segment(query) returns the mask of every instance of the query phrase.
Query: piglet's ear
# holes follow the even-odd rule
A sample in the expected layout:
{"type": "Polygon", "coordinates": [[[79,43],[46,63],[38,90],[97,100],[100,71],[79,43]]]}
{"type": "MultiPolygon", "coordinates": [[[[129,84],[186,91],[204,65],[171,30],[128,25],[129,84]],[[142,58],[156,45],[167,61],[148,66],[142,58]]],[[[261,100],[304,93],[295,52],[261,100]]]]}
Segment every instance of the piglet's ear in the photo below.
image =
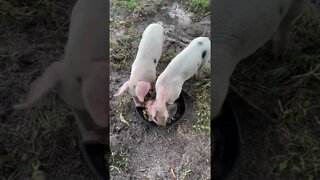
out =
{"type": "Polygon", "coordinates": [[[130,81],[126,81],[119,89],[118,92],[113,96],[119,96],[120,95],[129,88],[130,81]]]}
{"type": "Polygon", "coordinates": [[[155,103],[155,101],[150,100],[148,101],[147,101],[146,105],[149,116],[150,115],[154,118],[156,114],[155,103]]]}
{"type": "Polygon", "coordinates": [[[144,98],[148,93],[150,89],[151,86],[149,82],[142,81],[138,81],[135,91],[136,91],[136,94],[140,102],[144,102],[144,98]]]}
{"type": "Polygon", "coordinates": [[[44,96],[51,90],[57,86],[60,80],[60,74],[59,74],[62,64],[61,62],[56,62],[52,64],[51,64],[40,77],[31,83],[30,88],[28,92],[27,97],[25,101],[19,104],[14,105],[15,110],[16,109],[22,109],[29,108],[33,106],[44,96]]]}
{"type": "Polygon", "coordinates": [[[107,100],[108,96],[107,96],[109,88],[108,89],[107,78],[107,67],[106,63],[102,62],[101,62],[94,64],[90,72],[86,78],[83,82],[82,87],[82,92],[85,105],[86,108],[92,118],[96,123],[98,125],[102,128],[107,128],[108,126],[108,115],[107,110],[108,106],[107,100]]]}

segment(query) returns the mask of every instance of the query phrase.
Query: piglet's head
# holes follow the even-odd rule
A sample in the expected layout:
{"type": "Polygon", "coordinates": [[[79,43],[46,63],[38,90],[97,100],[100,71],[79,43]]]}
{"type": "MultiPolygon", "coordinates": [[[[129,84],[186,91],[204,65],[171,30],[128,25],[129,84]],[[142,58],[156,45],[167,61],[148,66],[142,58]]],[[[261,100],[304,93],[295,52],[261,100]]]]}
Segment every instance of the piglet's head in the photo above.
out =
{"type": "Polygon", "coordinates": [[[168,111],[165,104],[161,104],[157,101],[148,101],[147,104],[147,109],[150,116],[154,119],[158,126],[166,126],[166,123],[169,116],[168,111]]]}
{"type": "Polygon", "coordinates": [[[131,96],[133,96],[138,97],[138,98],[140,102],[144,102],[144,99],[145,97],[148,93],[151,87],[151,86],[150,82],[142,81],[138,81],[136,85],[133,85],[130,80],[128,80],[120,87],[118,91],[114,96],[118,96],[122,94],[126,91],[128,91],[131,96]]]}
{"type": "Polygon", "coordinates": [[[169,116],[167,109],[166,108],[164,109],[160,109],[156,114],[156,122],[158,126],[166,126],[166,123],[169,116]]]}

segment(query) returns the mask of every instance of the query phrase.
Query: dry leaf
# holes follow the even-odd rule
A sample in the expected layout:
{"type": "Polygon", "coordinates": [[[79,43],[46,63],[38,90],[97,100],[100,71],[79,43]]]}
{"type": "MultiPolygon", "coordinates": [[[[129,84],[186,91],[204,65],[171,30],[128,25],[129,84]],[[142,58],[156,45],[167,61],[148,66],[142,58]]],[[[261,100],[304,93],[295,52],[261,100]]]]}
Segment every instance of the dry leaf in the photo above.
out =
{"type": "Polygon", "coordinates": [[[120,121],[125,124],[129,126],[130,126],[128,122],[129,121],[126,121],[122,113],[120,113],[120,121]]]}
{"type": "Polygon", "coordinates": [[[172,179],[176,180],[176,176],[172,168],[171,167],[170,174],[172,178],[172,179]]]}

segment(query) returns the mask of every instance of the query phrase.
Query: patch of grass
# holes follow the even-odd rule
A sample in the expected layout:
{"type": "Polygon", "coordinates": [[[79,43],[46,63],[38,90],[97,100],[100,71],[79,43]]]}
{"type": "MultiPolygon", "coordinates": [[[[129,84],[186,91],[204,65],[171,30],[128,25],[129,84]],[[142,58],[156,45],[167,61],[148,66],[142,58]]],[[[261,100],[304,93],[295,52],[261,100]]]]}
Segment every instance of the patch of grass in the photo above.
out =
{"type": "Polygon", "coordinates": [[[121,102],[120,107],[123,106],[124,103],[129,103],[131,101],[131,97],[128,93],[124,96],[122,96],[121,100],[122,104],[121,102]]]}
{"type": "Polygon", "coordinates": [[[138,45],[142,37],[142,33],[137,32],[134,28],[129,28],[127,32],[123,38],[123,40],[126,45],[130,45],[131,44],[132,46],[136,46],[136,51],[138,46],[138,45]]]}
{"type": "Polygon", "coordinates": [[[122,151],[113,151],[111,152],[110,165],[110,172],[115,171],[119,173],[123,173],[125,174],[127,173],[129,164],[128,163],[128,158],[127,153],[126,153],[122,151]]]}
{"type": "Polygon", "coordinates": [[[159,7],[165,1],[163,0],[153,0],[155,1],[143,0],[138,1],[136,0],[114,0],[112,1],[114,5],[113,8],[117,9],[120,8],[127,11],[128,12],[135,12],[131,15],[133,16],[133,21],[134,21],[141,18],[139,17],[147,17],[149,18],[154,16],[158,13],[155,7],[157,6],[159,7]]]}
{"type": "Polygon", "coordinates": [[[309,178],[314,178],[319,177],[320,173],[320,162],[318,158],[318,154],[320,153],[320,149],[318,145],[317,146],[318,142],[314,136],[306,129],[301,133],[293,132],[289,132],[289,142],[284,149],[288,150],[284,153],[275,157],[276,163],[274,169],[274,173],[281,177],[281,175],[286,174],[293,174],[297,177],[304,179],[309,178]]]}
{"type": "Polygon", "coordinates": [[[140,2],[136,0],[112,0],[112,1],[115,5],[116,6],[122,7],[126,9],[131,11],[137,8],[140,2]]]}
{"type": "Polygon", "coordinates": [[[296,95],[301,97],[292,98],[287,102],[288,103],[284,105],[283,113],[281,118],[284,119],[288,126],[292,127],[293,128],[300,123],[301,120],[306,118],[308,114],[310,109],[309,108],[311,107],[309,94],[304,90],[302,90],[301,89],[300,94],[296,95]]]}
{"type": "Polygon", "coordinates": [[[122,18],[116,17],[118,18],[110,18],[110,24],[111,28],[117,28],[121,26],[125,26],[129,23],[122,18]]]}
{"type": "Polygon", "coordinates": [[[123,40],[115,41],[111,40],[110,43],[110,57],[111,61],[110,65],[112,70],[130,70],[131,64],[133,61],[136,55],[141,37],[141,33],[139,33],[133,28],[129,28],[126,33],[122,39],[123,40]]]}
{"type": "Polygon", "coordinates": [[[27,8],[29,7],[25,5],[21,3],[21,4],[17,2],[12,1],[12,2],[7,1],[3,0],[0,0],[0,9],[1,17],[9,16],[13,17],[18,20],[19,19],[24,19],[33,14],[34,12],[35,11],[31,8],[27,8]]]}
{"type": "Polygon", "coordinates": [[[183,1],[182,3],[186,9],[192,12],[199,14],[203,14],[209,12],[210,12],[210,1],[208,0],[185,0],[187,1],[183,1]]]}
{"type": "Polygon", "coordinates": [[[320,174],[320,163],[319,156],[320,152],[319,135],[317,132],[318,127],[316,117],[320,115],[317,111],[319,108],[320,100],[320,96],[318,92],[320,87],[320,68],[318,68],[320,61],[319,55],[311,55],[301,52],[287,56],[288,60],[284,62],[280,67],[266,73],[273,82],[269,85],[275,94],[281,97],[281,114],[280,118],[283,123],[278,126],[275,135],[279,137],[281,145],[277,145],[280,149],[271,159],[275,160],[273,169],[274,177],[284,178],[286,175],[290,175],[299,179],[316,179],[320,174]]]}
{"type": "MultiPolygon", "coordinates": [[[[320,63],[319,55],[310,55],[306,53],[298,52],[286,56],[288,60],[281,62],[275,62],[278,66],[265,74],[263,78],[258,78],[253,81],[248,83],[245,91],[250,98],[255,97],[259,101],[264,103],[264,108],[273,109],[279,109],[279,115],[282,123],[273,129],[271,135],[277,138],[276,148],[272,147],[271,151],[264,156],[270,156],[273,174],[272,179],[285,179],[289,176],[298,179],[316,179],[320,173],[320,165],[319,156],[320,152],[319,135],[317,132],[318,128],[316,117],[319,117],[319,112],[320,96],[319,92],[320,84],[319,76],[320,70],[316,68],[320,63]],[[260,91],[255,88],[256,92],[249,88],[260,86],[271,91],[264,96],[257,96],[256,93],[260,91]],[[271,101],[279,100],[280,107],[271,107],[279,104],[267,104],[271,101]],[[268,83],[264,82],[271,81],[268,83]]],[[[260,69],[267,67],[258,65],[251,71],[247,71],[246,75],[250,81],[250,78],[266,70],[260,69]]],[[[259,62],[264,63],[269,60],[265,58],[259,62]]],[[[239,87],[245,82],[238,83],[239,87]]]]}
{"type": "Polygon", "coordinates": [[[65,31],[68,29],[69,21],[69,15],[67,9],[68,3],[59,3],[55,0],[39,0],[25,1],[11,0],[13,1],[5,0],[0,0],[0,21],[1,25],[9,27],[19,31],[24,31],[30,28],[35,27],[35,24],[41,24],[52,31],[48,34],[55,33],[60,33],[65,31]]]}
{"type": "Polygon", "coordinates": [[[181,179],[184,180],[186,176],[190,175],[191,174],[191,170],[185,170],[182,174],[181,179]]]}
{"type": "Polygon", "coordinates": [[[110,38],[109,45],[110,49],[114,49],[119,47],[118,43],[115,41],[111,39],[110,38]]]}
{"type": "Polygon", "coordinates": [[[304,78],[305,78],[312,81],[318,79],[319,79],[319,70],[313,72],[317,67],[319,63],[320,65],[320,56],[318,55],[313,55],[302,54],[298,55],[288,56],[288,63],[281,66],[268,72],[266,72],[265,76],[271,76],[272,81],[273,85],[274,86],[278,87],[289,83],[296,83],[299,79],[304,78]]]}
{"type": "MultiPolygon", "coordinates": [[[[115,121],[120,121],[119,119],[119,115],[125,111],[126,107],[126,105],[128,105],[131,101],[131,97],[126,91],[122,96],[118,96],[116,100],[117,102],[114,106],[116,107],[114,108],[110,111],[110,116],[113,117],[115,116],[117,118],[111,118],[115,121]]],[[[122,84],[118,87],[120,88],[120,87],[122,84]]]]}
{"type": "Polygon", "coordinates": [[[164,0],[154,0],[152,1],[158,5],[160,5],[166,1],[164,0]]]}
{"type": "Polygon", "coordinates": [[[66,126],[66,122],[61,119],[61,114],[55,110],[58,104],[56,98],[50,98],[50,100],[46,102],[51,102],[48,104],[43,104],[45,105],[40,108],[34,109],[32,109],[31,113],[31,117],[32,121],[34,124],[34,128],[37,129],[42,129],[46,131],[54,131],[62,128],[66,126]]]}
{"type": "Polygon", "coordinates": [[[123,48],[119,47],[120,48],[115,48],[115,52],[112,52],[110,55],[110,65],[111,71],[124,70],[130,71],[130,64],[128,62],[133,59],[131,59],[130,55],[126,54],[125,55],[125,50],[123,48]]]}
{"type": "Polygon", "coordinates": [[[314,179],[320,175],[320,162],[319,158],[320,150],[319,138],[316,134],[312,133],[318,130],[312,130],[313,128],[318,129],[315,125],[312,115],[317,108],[314,104],[320,104],[319,95],[314,94],[311,89],[303,89],[294,97],[293,97],[284,105],[282,118],[284,122],[280,129],[279,135],[284,144],[282,152],[278,154],[275,158],[276,161],[274,169],[274,173],[280,176],[284,174],[292,174],[299,178],[306,179],[314,179]],[[312,99],[317,98],[316,102],[312,104],[312,99]]]}
{"type": "MultiPolygon", "coordinates": [[[[296,41],[302,41],[304,42],[304,46],[317,46],[319,41],[320,41],[320,25],[319,27],[320,19],[320,13],[314,15],[313,17],[309,12],[305,12],[302,17],[298,19],[297,24],[299,24],[298,26],[294,26],[293,28],[294,38],[297,38],[296,41]]],[[[307,48],[305,49],[310,49],[308,48],[307,48]]]]}
{"type": "MultiPolygon", "coordinates": [[[[127,64],[123,62],[125,61],[123,61],[119,63],[115,63],[112,61],[110,62],[111,70],[114,70],[115,71],[124,69],[123,67],[126,67],[127,65],[127,64]]],[[[129,69],[129,68],[125,68],[125,69],[130,70],[129,69]]]]}
{"type": "Polygon", "coordinates": [[[211,84],[210,73],[209,71],[204,69],[203,72],[204,77],[200,80],[198,80],[193,84],[196,95],[197,103],[196,101],[197,107],[197,108],[195,112],[197,119],[197,125],[193,125],[193,128],[197,130],[202,130],[206,131],[209,136],[211,133],[210,124],[211,118],[210,120],[211,114],[211,97],[210,90],[211,84]]]}
{"type": "Polygon", "coordinates": [[[142,32],[139,32],[133,27],[129,28],[128,28],[126,32],[122,38],[121,46],[126,46],[128,48],[132,49],[132,50],[134,53],[135,54],[138,49],[138,46],[140,41],[142,37],[142,32]]]}
{"type": "Polygon", "coordinates": [[[211,127],[207,125],[193,125],[192,128],[196,130],[198,130],[205,131],[209,136],[211,133],[211,127]]]}

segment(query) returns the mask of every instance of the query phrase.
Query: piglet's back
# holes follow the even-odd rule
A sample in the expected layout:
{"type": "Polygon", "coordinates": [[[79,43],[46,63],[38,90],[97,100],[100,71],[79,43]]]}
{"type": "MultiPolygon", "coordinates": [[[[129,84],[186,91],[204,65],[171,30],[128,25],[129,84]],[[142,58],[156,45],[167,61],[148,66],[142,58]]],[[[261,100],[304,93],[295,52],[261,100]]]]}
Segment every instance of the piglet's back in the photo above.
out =
{"type": "Polygon", "coordinates": [[[136,60],[143,61],[150,61],[150,63],[154,63],[154,58],[158,62],[161,56],[163,48],[164,36],[164,29],[162,25],[158,23],[152,23],[145,29],[142,35],[142,38],[139,44],[139,48],[137,53],[136,60]]]}
{"type": "Polygon", "coordinates": [[[193,76],[197,71],[202,62],[205,61],[210,54],[210,41],[208,37],[198,37],[191,41],[188,46],[173,59],[169,64],[163,73],[164,75],[171,76],[179,76],[183,79],[186,80],[193,76]]]}

